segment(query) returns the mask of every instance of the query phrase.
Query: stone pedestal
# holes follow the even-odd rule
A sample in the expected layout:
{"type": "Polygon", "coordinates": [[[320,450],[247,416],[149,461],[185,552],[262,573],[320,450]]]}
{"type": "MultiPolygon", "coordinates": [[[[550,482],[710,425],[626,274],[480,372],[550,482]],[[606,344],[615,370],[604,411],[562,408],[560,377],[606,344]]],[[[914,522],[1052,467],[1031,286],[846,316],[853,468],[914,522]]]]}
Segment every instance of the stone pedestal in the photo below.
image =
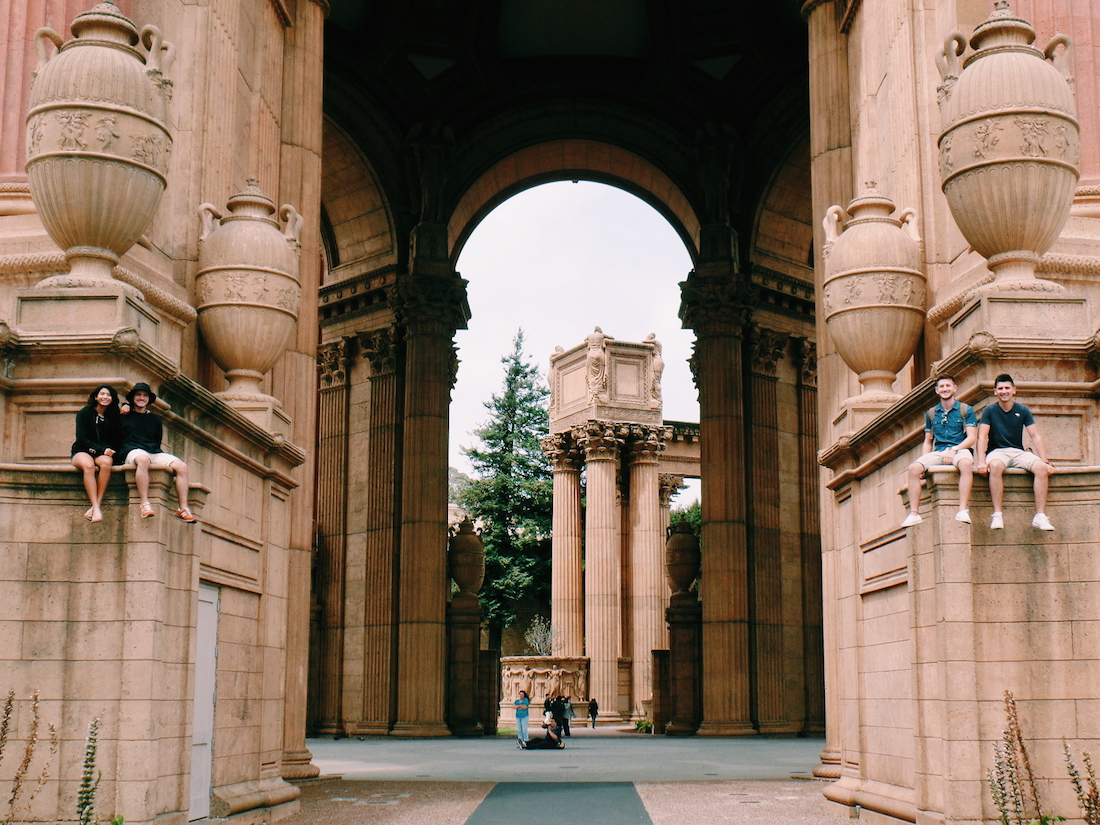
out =
{"type": "Polygon", "coordinates": [[[679,593],[672,596],[666,614],[669,630],[669,694],[670,704],[666,734],[676,736],[693,735],[698,731],[703,712],[703,695],[702,626],[703,608],[693,593],[679,593]]]}
{"type": "Polygon", "coordinates": [[[477,736],[483,733],[479,715],[479,676],[481,607],[477,596],[454,596],[447,608],[448,665],[447,722],[452,734],[458,736],[477,736]]]}

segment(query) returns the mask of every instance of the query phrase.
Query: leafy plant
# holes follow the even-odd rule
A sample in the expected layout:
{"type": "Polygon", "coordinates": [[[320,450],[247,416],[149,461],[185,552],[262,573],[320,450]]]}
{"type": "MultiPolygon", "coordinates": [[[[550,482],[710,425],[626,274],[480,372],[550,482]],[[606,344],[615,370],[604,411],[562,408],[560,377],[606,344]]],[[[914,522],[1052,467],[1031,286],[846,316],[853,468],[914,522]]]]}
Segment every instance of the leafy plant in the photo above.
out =
{"type": "Polygon", "coordinates": [[[1002,741],[994,745],[994,768],[989,771],[988,778],[994,803],[1000,814],[1002,825],[1049,825],[1049,823],[1065,821],[1064,817],[1043,813],[1037,786],[1020,726],[1015,701],[1011,692],[1006,691],[1004,701],[1007,723],[1002,735],[1002,741]]]}
{"type": "Polygon", "coordinates": [[[1086,825],[1100,825],[1100,791],[1090,753],[1086,751],[1082,751],[1082,759],[1088,774],[1087,780],[1083,781],[1072,755],[1070,748],[1065,739],[1063,739],[1063,746],[1068,773],[1075,790],[1077,797],[1086,825]]]}
{"type": "Polygon", "coordinates": [[[80,825],[92,825],[94,818],[95,799],[102,773],[97,771],[95,767],[97,748],[97,738],[100,720],[97,716],[90,724],[86,742],[82,773],[77,799],[77,812],[80,825]]]}
{"type": "Polygon", "coordinates": [[[536,616],[531,622],[524,636],[525,640],[538,656],[547,656],[551,655],[556,634],[553,630],[549,620],[542,616],[536,616]]]}
{"type": "MultiPolygon", "coordinates": [[[[32,713],[30,730],[25,741],[22,758],[13,776],[6,814],[0,825],[11,825],[30,805],[44,786],[47,780],[51,763],[58,750],[58,736],[53,724],[47,724],[47,740],[49,747],[38,776],[29,795],[24,801],[22,798],[41,739],[40,734],[42,723],[39,695],[35,690],[31,705],[32,713]]],[[[15,692],[10,690],[3,705],[2,716],[0,720],[0,762],[2,762],[8,742],[14,711],[15,692]]]]}
{"type": "Polygon", "coordinates": [[[636,720],[634,728],[636,732],[645,733],[652,733],[653,727],[653,723],[649,720],[646,719],[636,720]]]}

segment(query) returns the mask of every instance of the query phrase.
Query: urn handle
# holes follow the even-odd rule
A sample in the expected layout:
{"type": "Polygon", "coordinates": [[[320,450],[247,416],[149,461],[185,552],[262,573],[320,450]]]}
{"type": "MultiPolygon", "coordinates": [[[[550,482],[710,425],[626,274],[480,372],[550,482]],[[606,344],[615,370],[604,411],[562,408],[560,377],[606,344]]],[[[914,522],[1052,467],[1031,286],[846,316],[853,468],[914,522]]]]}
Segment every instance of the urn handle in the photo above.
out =
{"type": "Polygon", "coordinates": [[[55,54],[61,47],[63,42],[61,36],[51,28],[47,27],[42,27],[37,30],[34,37],[38,61],[35,73],[36,75],[51,59],[46,42],[47,40],[53,43],[55,47],[55,54]]]}
{"type": "Polygon", "coordinates": [[[146,61],[146,73],[160,72],[163,76],[168,72],[175,59],[176,51],[175,47],[172,43],[164,41],[160,30],[157,26],[150,24],[141,29],[140,39],[147,52],[146,61]]]}
{"type": "Polygon", "coordinates": [[[919,234],[916,209],[911,208],[906,208],[898,215],[898,219],[911,239],[918,245],[922,247],[922,240],[919,234]]]}
{"type": "Polygon", "coordinates": [[[279,214],[281,220],[285,221],[286,225],[283,233],[291,244],[296,245],[300,242],[300,235],[304,220],[301,214],[291,205],[285,204],[281,206],[279,214]]]}
{"type": "Polygon", "coordinates": [[[822,251],[823,257],[828,257],[829,252],[833,244],[841,234],[838,228],[845,215],[844,211],[839,205],[832,205],[827,211],[822,223],[825,234],[825,243],[822,251]]]}
{"type": "Polygon", "coordinates": [[[217,223],[222,219],[222,215],[211,203],[202,203],[198,211],[202,225],[202,230],[200,234],[199,241],[201,242],[215,230],[217,223]]]}
{"type": "Polygon", "coordinates": [[[1060,71],[1071,85],[1073,84],[1071,69],[1073,57],[1073,45],[1071,40],[1067,35],[1057,34],[1050,41],[1044,50],[1044,57],[1051,61],[1054,67],[1060,71]],[[1062,52],[1057,51],[1058,45],[1065,46],[1062,52]]]}
{"type": "Polygon", "coordinates": [[[942,50],[936,57],[936,63],[943,81],[950,79],[958,79],[961,68],[960,58],[966,48],[966,40],[960,31],[952,31],[946,38],[942,50]]]}

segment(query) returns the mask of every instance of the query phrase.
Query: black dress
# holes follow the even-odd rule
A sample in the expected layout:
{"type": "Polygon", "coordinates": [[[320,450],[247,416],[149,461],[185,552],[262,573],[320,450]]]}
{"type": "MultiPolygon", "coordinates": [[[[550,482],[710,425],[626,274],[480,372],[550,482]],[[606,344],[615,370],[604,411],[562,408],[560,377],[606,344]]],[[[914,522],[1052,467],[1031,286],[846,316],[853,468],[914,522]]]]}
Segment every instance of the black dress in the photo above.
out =
{"type": "Polygon", "coordinates": [[[85,406],[76,413],[76,439],[71,448],[71,457],[81,452],[87,453],[94,459],[104,454],[107,449],[114,449],[113,464],[121,464],[123,457],[120,453],[121,431],[119,416],[109,413],[105,416],[99,415],[94,406],[85,406]]]}

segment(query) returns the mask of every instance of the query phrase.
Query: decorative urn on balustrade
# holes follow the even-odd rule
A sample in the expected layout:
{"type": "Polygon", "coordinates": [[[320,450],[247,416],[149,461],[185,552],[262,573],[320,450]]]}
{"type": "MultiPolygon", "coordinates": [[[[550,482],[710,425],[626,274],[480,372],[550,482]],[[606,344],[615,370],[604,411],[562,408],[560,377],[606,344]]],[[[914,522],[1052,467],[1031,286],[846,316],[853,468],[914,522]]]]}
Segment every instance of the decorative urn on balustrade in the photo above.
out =
{"type": "Polygon", "coordinates": [[[691,585],[699,575],[701,559],[699,539],[690,523],[681,519],[669,526],[665,550],[666,577],[674,594],[681,594],[689,592],[691,585]]]}
{"type": "Polygon", "coordinates": [[[39,63],[34,77],[27,123],[27,176],[33,200],[47,233],[66,252],[70,273],[45,280],[38,286],[123,286],[111,281],[111,270],[121,257],[141,236],[153,218],[166,185],[172,140],[167,128],[167,110],[172,84],[164,77],[174,58],[175,48],[162,40],[160,29],[149,24],[140,31],[111,2],[105,2],[74,18],[71,29],[75,39],[66,42],[51,28],[40,28],[36,34],[39,63]],[[58,51],[49,57],[50,42],[58,51]]]}
{"type": "Polygon", "coordinates": [[[223,217],[210,203],[202,204],[199,211],[203,226],[200,237],[199,268],[195,286],[200,330],[214,360],[225,372],[231,386],[217,395],[227,401],[258,401],[271,399],[261,391],[260,381],[281,356],[296,326],[301,290],[298,277],[302,217],[291,205],[283,205],[279,211],[285,228],[274,219],[275,203],[263,194],[256,179],[250,179],[242,192],[228,199],[228,215],[223,217]]]}
{"type": "Polygon", "coordinates": [[[450,576],[459,587],[459,595],[466,597],[475,597],[483,584],[485,573],[485,555],[482,539],[467,516],[452,533],[449,541],[448,564],[450,576]]]}
{"type": "Polygon", "coordinates": [[[823,224],[825,229],[823,303],[826,323],[837,351],[863,387],[862,399],[888,401],[898,396],[891,389],[897,373],[915,352],[924,322],[926,283],[922,268],[922,249],[913,209],[906,209],[894,218],[895,205],[871,185],[848,205],[849,219],[843,230],[838,229],[845,213],[838,205],[828,208],[823,224]]]}
{"type": "Polygon", "coordinates": [[[1070,73],[1071,43],[1067,37],[1057,34],[1042,51],[1031,45],[1037,34],[1028,22],[1013,16],[1007,0],[999,0],[992,15],[975,29],[970,44],[975,50],[959,69],[966,42],[960,32],[950,34],[937,60],[943,84],[938,90],[943,128],[939,141],[941,184],[956,222],[970,245],[986,259],[995,276],[993,287],[1061,291],[1060,286],[1034,278],[1037,261],[1054,243],[1068,218],[1080,172],[1081,148],[1070,73]]]}

